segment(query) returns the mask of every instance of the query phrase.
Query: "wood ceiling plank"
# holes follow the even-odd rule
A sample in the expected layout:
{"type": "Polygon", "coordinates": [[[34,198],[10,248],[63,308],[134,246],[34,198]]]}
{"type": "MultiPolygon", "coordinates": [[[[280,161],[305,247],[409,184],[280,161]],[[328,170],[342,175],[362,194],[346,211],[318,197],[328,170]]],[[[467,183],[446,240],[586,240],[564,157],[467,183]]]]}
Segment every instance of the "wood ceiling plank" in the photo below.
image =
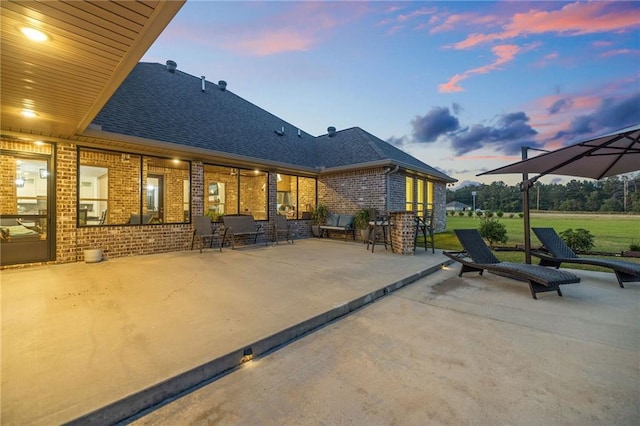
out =
{"type": "Polygon", "coordinates": [[[132,31],[137,35],[144,26],[123,16],[116,14],[109,10],[99,7],[95,4],[87,1],[72,1],[70,2],[60,2],[58,8],[80,19],[95,25],[100,25],[114,32],[125,31],[132,31]]]}
{"type": "Polygon", "coordinates": [[[96,7],[109,12],[114,15],[122,17],[129,21],[134,22],[140,26],[144,26],[153,10],[143,5],[145,13],[140,13],[131,8],[127,7],[128,4],[135,5],[136,1],[121,1],[117,2],[107,1],[84,1],[96,7]]]}
{"type": "MultiPolygon", "coordinates": [[[[102,46],[115,52],[120,51],[127,50],[133,42],[133,40],[124,36],[107,31],[109,30],[93,27],[94,31],[90,31],[79,27],[71,23],[53,18],[48,18],[46,22],[42,21],[37,27],[46,33],[51,37],[53,42],[73,40],[78,43],[82,43],[95,46],[102,46]]],[[[22,26],[26,24],[30,20],[18,11],[3,7],[2,10],[2,16],[3,30],[12,31],[16,31],[22,26]]]]}
{"type": "Polygon", "coordinates": [[[149,18],[153,13],[157,5],[157,1],[153,2],[153,5],[146,4],[145,2],[128,0],[126,1],[120,1],[116,3],[121,7],[125,7],[147,18],[149,18]]]}

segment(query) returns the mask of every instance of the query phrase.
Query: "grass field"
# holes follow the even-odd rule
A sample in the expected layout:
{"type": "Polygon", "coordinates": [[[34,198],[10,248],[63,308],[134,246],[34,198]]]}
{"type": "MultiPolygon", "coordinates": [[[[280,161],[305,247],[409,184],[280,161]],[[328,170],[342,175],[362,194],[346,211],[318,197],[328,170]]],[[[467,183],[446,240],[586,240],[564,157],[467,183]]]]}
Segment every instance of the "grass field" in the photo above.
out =
{"type": "MultiPolygon", "coordinates": [[[[531,213],[531,227],[551,227],[560,232],[570,228],[574,229],[581,228],[589,230],[594,237],[595,245],[592,250],[601,252],[616,253],[629,250],[630,243],[640,244],[640,215],[568,214],[555,213],[551,214],[541,214],[531,213]]],[[[446,250],[461,250],[461,247],[452,229],[460,229],[479,228],[480,219],[476,218],[453,216],[447,216],[446,232],[435,234],[435,247],[446,250]]],[[[504,217],[499,220],[507,227],[507,243],[500,246],[514,246],[524,244],[524,219],[517,217],[512,218],[504,217]]],[[[520,252],[498,251],[495,255],[504,261],[524,262],[524,254],[520,252]]],[[[532,231],[531,235],[532,247],[537,248],[540,244],[532,231]]],[[[628,259],[639,263],[640,259],[628,259]]],[[[598,270],[597,268],[584,268],[598,270]]]]}

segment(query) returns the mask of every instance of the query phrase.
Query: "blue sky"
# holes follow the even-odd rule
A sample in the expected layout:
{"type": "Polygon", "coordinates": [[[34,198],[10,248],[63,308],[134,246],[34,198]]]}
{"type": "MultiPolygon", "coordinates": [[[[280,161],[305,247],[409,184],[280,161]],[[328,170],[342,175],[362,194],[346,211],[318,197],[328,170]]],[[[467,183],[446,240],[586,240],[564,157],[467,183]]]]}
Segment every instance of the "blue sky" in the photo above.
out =
{"type": "Polygon", "coordinates": [[[511,175],[476,177],[478,173],[519,160],[522,145],[551,150],[640,122],[640,2],[470,1],[423,2],[337,1],[328,2],[290,1],[188,1],[141,60],[164,63],[169,59],[176,61],[180,70],[216,83],[224,79],[231,91],[312,134],[325,134],[328,126],[335,126],[338,130],[358,126],[461,181],[517,183],[519,177],[511,175]]]}

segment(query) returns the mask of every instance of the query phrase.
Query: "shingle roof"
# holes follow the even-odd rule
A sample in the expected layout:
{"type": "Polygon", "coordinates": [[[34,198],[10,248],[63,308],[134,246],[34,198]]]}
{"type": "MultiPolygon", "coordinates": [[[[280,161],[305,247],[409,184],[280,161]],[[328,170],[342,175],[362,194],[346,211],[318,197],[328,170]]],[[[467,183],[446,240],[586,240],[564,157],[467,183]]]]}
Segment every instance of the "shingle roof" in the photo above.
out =
{"type": "Polygon", "coordinates": [[[323,166],[327,168],[336,167],[342,167],[361,163],[376,162],[386,160],[412,170],[421,172],[443,180],[453,182],[452,178],[370,133],[358,127],[338,131],[331,137],[324,135],[316,138],[317,147],[323,154],[319,157],[323,166]]]}
{"type": "Polygon", "coordinates": [[[357,127],[337,132],[331,139],[326,135],[315,137],[301,130],[298,137],[298,127],[280,118],[209,81],[205,81],[205,91],[201,91],[201,79],[178,70],[171,74],[164,65],[155,63],[139,63],[121,85],[94,120],[104,131],[248,157],[258,160],[267,160],[305,168],[338,167],[385,160],[449,181],[453,179],[376,137],[357,127]],[[284,136],[275,133],[284,127],[284,136]]]}

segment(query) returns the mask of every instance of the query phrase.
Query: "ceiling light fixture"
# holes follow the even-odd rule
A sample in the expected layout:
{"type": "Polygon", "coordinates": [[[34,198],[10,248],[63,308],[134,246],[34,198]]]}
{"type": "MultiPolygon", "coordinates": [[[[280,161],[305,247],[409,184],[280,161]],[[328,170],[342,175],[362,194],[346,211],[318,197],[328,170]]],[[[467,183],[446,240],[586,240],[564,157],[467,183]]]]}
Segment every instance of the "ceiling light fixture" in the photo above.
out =
{"type": "Polygon", "coordinates": [[[35,111],[28,109],[23,109],[21,112],[23,116],[30,118],[34,118],[38,116],[38,115],[35,111]]]}
{"type": "Polygon", "coordinates": [[[30,40],[37,42],[43,42],[47,40],[48,40],[48,38],[46,34],[39,30],[33,28],[27,27],[22,27],[21,32],[30,40]]]}

